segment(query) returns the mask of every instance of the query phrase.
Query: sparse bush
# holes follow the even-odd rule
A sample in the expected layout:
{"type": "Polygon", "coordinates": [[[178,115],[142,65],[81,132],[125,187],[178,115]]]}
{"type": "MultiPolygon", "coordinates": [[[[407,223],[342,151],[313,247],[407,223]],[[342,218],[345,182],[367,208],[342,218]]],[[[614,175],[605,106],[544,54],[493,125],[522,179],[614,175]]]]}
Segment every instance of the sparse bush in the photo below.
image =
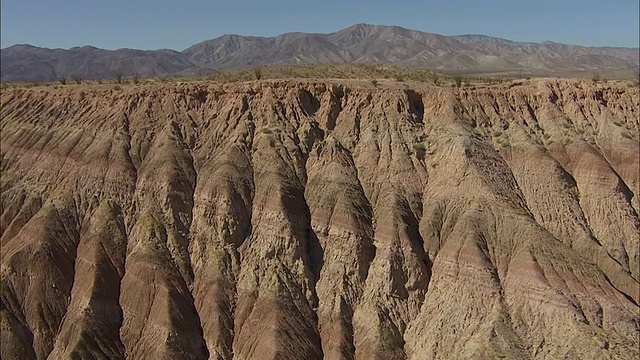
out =
{"type": "Polygon", "coordinates": [[[121,72],[117,72],[115,75],[115,82],[118,84],[122,84],[123,82],[123,76],[121,72]]]}
{"type": "Polygon", "coordinates": [[[412,146],[415,151],[426,151],[426,146],[422,143],[414,143],[413,146],[412,146]]]}
{"type": "Polygon", "coordinates": [[[62,85],[66,85],[67,81],[68,80],[64,77],[63,77],[59,79],[60,84],[62,85]]]}
{"type": "Polygon", "coordinates": [[[121,86],[117,85],[115,85],[113,89],[113,90],[118,91],[122,90],[121,86]]]}
{"type": "Polygon", "coordinates": [[[597,83],[601,81],[602,79],[601,75],[598,73],[594,73],[591,79],[593,83],[597,83]]]}
{"type": "Polygon", "coordinates": [[[432,71],[429,75],[430,79],[434,85],[439,86],[441,82],[441,78],[440,77],[437,73],[433,72],[432,71]]]}
{"type": "Polygon", "coordinates": [[[139,84],[141,78],[139,74],[134,74],[132,80],[134,84],[139,84]]]}
{"type": "Polygon", "coordinates": [[[509,146],[509,142],[508,138],[500,137],[499,137],[495,139],[496,144],[499,145],[499,148],[504,148],[509,146]]]}
{"type": "Polygon", "coordinates": [[[453,80],[456,87],[461,87],[463,79],[462,80],[462,76],[457,75],[453,77],[453,80]]]}
{"type": "Polygon", "coordinates": [[[371,83],[374,87],[378,87],[378,81],[376,79],[372,79],[371,82],[371,83]]]}
{"type": "Polygon", "coordinates": [[[257,67],[253,69],[254,78],[257,80],[263,79],[262,78],[263,74],[262,73],[262,69],[261,67],[257,67]]]}
{"type": "Polygon", "coordinates": [[[469,136],[471,139],[482,140],[483,136],[482,135],[478,130],[477,127],[470,132],[470,136],[469,136]]]}
{"type": "Polygon", "coordinates": [[[262,133],[267,134],[271,134],[272,132],[272,131],[269,127],[265,126],[261,129],[261,131],[262,133]]]}
{"type": "Polygon", "coordinates": [[[426,154],[426,146],[422,143],[414,143],[412,146],[413,151],[418,159],[422,160],[425,158],[426,154]]]}
{"type": "Polygon", "coordinates": [[[81,84],[82,82],[82,77],[79,75],[75,74],[71,76],[72,80],[77,84],[81,84]]]}

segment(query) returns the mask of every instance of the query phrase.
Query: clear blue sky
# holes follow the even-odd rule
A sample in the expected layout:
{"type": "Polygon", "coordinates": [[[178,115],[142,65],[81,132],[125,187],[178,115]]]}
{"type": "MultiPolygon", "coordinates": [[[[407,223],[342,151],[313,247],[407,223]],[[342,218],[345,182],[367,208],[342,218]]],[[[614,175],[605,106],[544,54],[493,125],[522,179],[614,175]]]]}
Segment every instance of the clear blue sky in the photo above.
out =
{"type": "Polygon", "coordinates": [[[333,0],[318,1],[298,0],[231,0],[227,1],[179,0],[1,0],[1,48],[21,43],[54,48],[69,48],[75,46],[90,45],[110,49],[126,47],[144,49],[168,48],[181,50],[195,43],[229,33],[262,36],[272,36],[293,31],[326,33],[333,32],[357,23],[396,25],[417,30],[452,35],[473,33],[501,37],[518,41],[551,41],[592,46],[616,46],[639,47],[639,0],[493,0],[489,1],[471,0],[422,1],[416,0],[371,0],[367,1],[333,0]]]}

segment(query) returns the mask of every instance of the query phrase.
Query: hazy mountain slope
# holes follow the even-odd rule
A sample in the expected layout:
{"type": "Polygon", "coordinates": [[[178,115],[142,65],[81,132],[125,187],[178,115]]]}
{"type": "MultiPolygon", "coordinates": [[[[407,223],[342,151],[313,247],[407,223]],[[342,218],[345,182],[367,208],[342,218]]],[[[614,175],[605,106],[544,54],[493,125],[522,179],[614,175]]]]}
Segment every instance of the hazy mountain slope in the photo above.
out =
{"type": "Polygon", "coordinates": [[[290,359],[557,358],[638,358],[639,314],[639,109],[637,88],[577,81],[538,80],[483,88],[374,89],[356,85],[289,82],[257,82],[222,86],[209,84],[124,86],[119,92],[109,86],[15,89],[1,93],[1,293],[2,358],[59,358],[290,359]]]}
{"type": "Polygon", "coordinates": [[[88,46],[73,48],[68,50],[39,48],[27,45],[18,45],[4,49],[0,52],[2,71],[2,81],[23,81],[27,80],[48,81],[57,80],[64,77],[69,79],[73,76],[79,76],[84,79],[106,79],[113,78],[118,74],[129,76],[137,75],[147,77],[155,77],[170,74],[174,74],[189,69],[195,70],[195,66],[181,53],[171,50],[162,50],[148,51],[129,49],[121,49],[112,51],[100,49],[88,46]]]}
{"type": "Polygon", "coordinates": [[[334,62],[380,63],[419,66],[445,70],[498,72],[513,71],[522,71],[552,73],[557,72],[589,72],[625,69],[630,72],[637,68],[639,63],[638,49],[576,46],[550,42],[538,43],[522,43],[480,35],[445,36],[392,26],[358,24],[331,34],[290,33],[273,38],[259,38],[228,35],[196,44],[183,51],[196,64],[219,68],[233,68],[278,63],[296,64],[301,63],[334,62]],[[201,56],[207,51],[213,56],[201,56]],[[467,58],[461,62],[454,59],[467,58]],[[231,42],[227,39],[242,39],[231,42]],[[284,37],[291,41],[281,41],[284,37]]]}
{"type": "Polygon", "coordinates": [[[539,43],[523,43],[480,35],[445,36],[390,26],[358,24],[331,34],[288,33],[275,37],[258,37],[235,35],[227,35],[195,44],[179,53],[171,50],[146,51],[126,49],[111,51],[89,47],[75,48],[68,50],[38,48],[26,45],[19,45],[1,50],[2,81],[55,80],[75,74],[89,79],[110,78],[119,72],[126,76],[137,74],[151,77],[170,74],[187,75],[210,72],[219,69],[236,69],[272,64],[367,63],[416,66],[447,71],[507,73],[563,74],[608,72],[630,76],[638,69],[640,56],[637,48],[586,47],[549,42],[539,43]]]}

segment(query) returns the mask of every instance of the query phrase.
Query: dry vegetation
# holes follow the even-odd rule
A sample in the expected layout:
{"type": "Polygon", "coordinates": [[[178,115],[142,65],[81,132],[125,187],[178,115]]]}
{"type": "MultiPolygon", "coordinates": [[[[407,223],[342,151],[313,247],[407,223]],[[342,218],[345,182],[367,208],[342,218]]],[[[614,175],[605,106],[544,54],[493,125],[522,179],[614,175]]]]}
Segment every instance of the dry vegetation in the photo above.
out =
{"type": "MultiPolygon", "coordinates": [[[[308,79],[367,79],[371,81],[372,85],[377,86],[381,80],[391,80],[397,82],[416,82],[427,83],[439,86],[452,86],[456,84],[455,79],[460,77],[465,84],[476,83],[483,83],[492,84],[514,79],[521,76],[508,77],[504,76],[500,77],[466,76],[441,73],[427,68],[405,67],[386,65],[354,64],[320,64],[318,65],[295,66],[287,65],[276,65],[261,67],[259,73],[261,79],[291,79],[295,78],[308,79]]],[[[256,68],[249,69],[225,71],[205,76],[205,79],[223,83],[228,83],[252,80],[256,79],[256,68]]]]}
{"type": "MultiPolygon", "coordinates": [[[[84,84],[108,84],[123,85],[130,84],[134,85],[157,82],[166,83],[204,81],[209,81],[223,84],[259,80],[289,79],[338,80],[366,80],[374,87],[378,87],[384,83],[419,83],[433,86],[462,87],[493,85],[516,80],[529,80],[532,75],[520,73],[509,75],[446,73],[425,68],[384,65],[358,64],[318,64],[316,65],[275,65],[256,67],[237,70],[227,70],[205,75],[189,76],[166,76],[155,78],[144,78],[138,75],[127,76],[117,73],[110,79],[98,80],[81,79],[77,76],[70,76],[71,81],[65,78],[52,82],[1,83],[0,88],[29,87],[43,86],[57,88],[64,86],[84,84]]],[[[606,82],[606,78],[598,73],[591,79],[595,82],[606,82]]],[[[629,86],[638,87],[638,78],[625,81],[629,86]]]]}

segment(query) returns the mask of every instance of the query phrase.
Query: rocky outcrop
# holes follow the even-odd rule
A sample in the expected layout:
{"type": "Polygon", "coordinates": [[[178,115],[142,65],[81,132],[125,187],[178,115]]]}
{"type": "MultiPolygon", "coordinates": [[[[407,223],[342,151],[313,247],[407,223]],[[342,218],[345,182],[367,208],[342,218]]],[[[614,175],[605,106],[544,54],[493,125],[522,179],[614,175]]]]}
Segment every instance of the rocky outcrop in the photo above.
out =
{"type": "Polygon", "coordinates": [[[221,85],[200,83],[130,86],[120,90],[105,86],[2,90],[1,98],[1,294],[2,358],[328,359],[571,358],[637,358],[640,332],[639,233],[640,154],[638,89],[619,84],[543,79],[479,88],[373,88],[357,83],[278,81],[221,85]]]}

